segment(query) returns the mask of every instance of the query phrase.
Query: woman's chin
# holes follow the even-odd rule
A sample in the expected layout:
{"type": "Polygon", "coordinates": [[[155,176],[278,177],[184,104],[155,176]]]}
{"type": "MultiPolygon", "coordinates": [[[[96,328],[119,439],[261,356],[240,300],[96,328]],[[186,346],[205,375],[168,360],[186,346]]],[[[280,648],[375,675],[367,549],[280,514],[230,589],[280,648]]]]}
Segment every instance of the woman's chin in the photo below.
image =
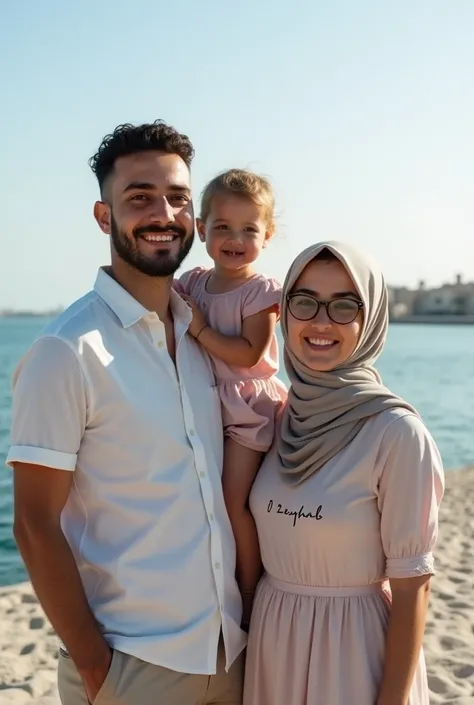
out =
{"type": "Polygon", "coordinates": [[[309,369],[316,372],[329,372],[338,366],[344,360],[341,360],[341,356],[336,349],[318,352],[313,350],[300,350],[296,357],[309,369]]]}

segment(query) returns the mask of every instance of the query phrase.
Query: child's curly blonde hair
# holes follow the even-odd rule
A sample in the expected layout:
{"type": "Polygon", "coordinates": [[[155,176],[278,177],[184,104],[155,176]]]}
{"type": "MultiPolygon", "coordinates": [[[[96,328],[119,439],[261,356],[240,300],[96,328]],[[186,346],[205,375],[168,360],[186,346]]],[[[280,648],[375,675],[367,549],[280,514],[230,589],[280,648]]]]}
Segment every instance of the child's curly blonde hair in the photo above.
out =
{"type": "Polygon", "coordinates": [[[201,198],[200,217],[205,223],[211,211],[212,199],[218,194],[230,194],[250,200],[263,210],[267,230],[272,236],[275,230],[275,199],[272,186],[266,178],[249,171],[238,169],[230,169],[218,175],[209,182],[203,191],[201,198]]]}

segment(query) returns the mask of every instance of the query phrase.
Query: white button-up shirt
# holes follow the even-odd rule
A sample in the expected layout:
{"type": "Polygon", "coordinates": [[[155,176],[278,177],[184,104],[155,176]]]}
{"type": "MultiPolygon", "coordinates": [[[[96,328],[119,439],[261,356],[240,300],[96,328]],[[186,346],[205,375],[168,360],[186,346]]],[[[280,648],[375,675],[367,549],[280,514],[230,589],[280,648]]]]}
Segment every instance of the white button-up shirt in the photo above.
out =
{"type": "Polygon", "coordinates": [[[176,340],[176,366],[168,354],[164,326],[156,314],[148,311],[103,270],[99,270],[94,290],[68,308],[36,340],[15,371],[13,389],[13,418],[7,463],[24,462],[74,472],[73,487],[62,516],[62,527],[75,557],[90,606],[110,646],[145,661],[185,673],[215,674],[219,636],[222,629],[228,668],[245,646],[245,634],[240,630],[241,602],[235,578],[235,545],[222,494],[221,481],[223,442],[220,403],[209,360],[187,331],[191,318],[190,309],[174,291],[170,293],[176,340]]]}

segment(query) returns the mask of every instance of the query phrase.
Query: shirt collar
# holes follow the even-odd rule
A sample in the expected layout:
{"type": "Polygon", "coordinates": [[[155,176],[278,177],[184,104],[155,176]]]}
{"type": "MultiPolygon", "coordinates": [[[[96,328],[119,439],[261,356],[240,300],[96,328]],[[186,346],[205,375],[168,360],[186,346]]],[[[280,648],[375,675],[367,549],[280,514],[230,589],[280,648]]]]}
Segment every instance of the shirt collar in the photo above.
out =
{"type": "MultiPolygon", "coordinates": [[[[94,286],[94,290],[97,294],[115,314],[119,319],[123,327],[127,328],[132,326],[142,319],[149,316],[151,312],[143,306],[114,279],[108,274],[105,268],[100,268],[98,272],[94,286]]],[[[190,308],[182,298],[171,288],[170,297],[170,304],[173,315],[188,326],[192,319],[192,312],[190,308]]]]}

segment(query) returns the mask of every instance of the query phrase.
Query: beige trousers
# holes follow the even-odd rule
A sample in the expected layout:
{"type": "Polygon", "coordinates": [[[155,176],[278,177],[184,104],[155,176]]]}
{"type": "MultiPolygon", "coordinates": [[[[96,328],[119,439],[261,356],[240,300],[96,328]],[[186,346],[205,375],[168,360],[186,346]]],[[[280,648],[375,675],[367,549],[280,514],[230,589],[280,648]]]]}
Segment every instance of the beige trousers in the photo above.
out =
{"type": "MultiPolygon", "coordinates": [[[[241,705],[244,669],[244,652],[239,656],[227,673],[225,671],[225,656],[222,639],[219,648],[216,674],[210,676],[179,673],[165,668],[147,663],[127,654],[114,650],[111,666],[105,681],[92,705],[241,705]]],[[[72,660],[61,651],[59,658],[58,682],[60,697],[62,705],[89,705],[83,684],[72,660]]]]}

